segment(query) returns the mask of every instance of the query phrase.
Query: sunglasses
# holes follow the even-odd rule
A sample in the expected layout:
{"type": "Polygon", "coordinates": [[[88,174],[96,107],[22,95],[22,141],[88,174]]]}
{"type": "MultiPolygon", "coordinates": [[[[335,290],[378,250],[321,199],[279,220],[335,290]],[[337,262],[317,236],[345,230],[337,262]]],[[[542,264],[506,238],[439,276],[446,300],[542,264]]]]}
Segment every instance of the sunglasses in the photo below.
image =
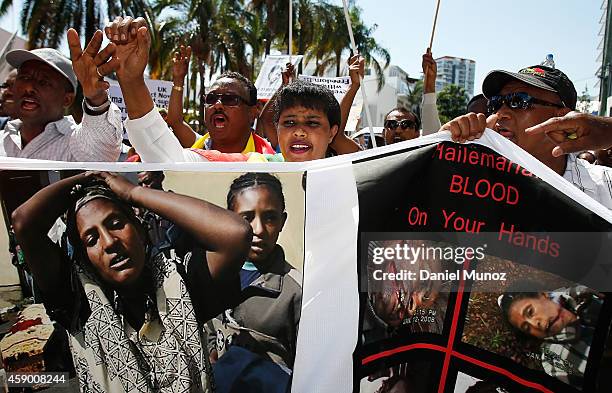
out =
{"type": "Polygon", "coordinates": [[[220,101],[222,105],[227,106],[236,107],[234,106],[239,106],[242,101],[244,103],[248,105],[250,104],[245,99],[240,96],[232,94],[224,94],[208,93],[205,97],[205,104],[209,105],[213,105],[220,101]]]}
{"type": "Polygon", "coordinates": [[[535,98],[524,92],[518,92],[505,95],[496,95],[488,100],[487,109],[489,114],[496,113],[505,103],[512,109],[522,109],[526,110],[532,108],[534,104],[552,107],[562,108],[566,106],[563,103],[559,104],[546,101],[535,98]]]}
{"type": "Polygon", "coordinates": [[[411,120],[404,120],[400,121],[394,120],[386,120],[384,124],[384,127],[388,129],[394,130],[398,128],[399,125],[403,131],[404,130],[415,127],[415,122],[411,120]]]}

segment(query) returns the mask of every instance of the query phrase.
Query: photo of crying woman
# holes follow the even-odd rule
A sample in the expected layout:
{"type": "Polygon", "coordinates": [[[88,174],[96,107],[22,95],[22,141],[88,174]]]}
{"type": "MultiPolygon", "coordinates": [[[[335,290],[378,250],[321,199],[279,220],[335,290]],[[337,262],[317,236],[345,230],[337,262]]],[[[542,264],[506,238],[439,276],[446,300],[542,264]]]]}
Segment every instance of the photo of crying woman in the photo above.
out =
{"type": "Polygon", "coordinates": [[[202,327],[205,322],[234,304],[240,292],[240,269],[251,247],[252,231],[248,223],[237,214],[197,198],[135,185],[119,175],[102,172],[81,174],[58,181],[42,189],[14,211],[11,222],[27,263],[42,294],[48,314],[68,331],[71,351],[81,391],[106,392],[158,391],[167,392],[194,391],[214,391],[206,337],[202,327]],[[170,246],[160,248],[151,243],[146,225],[135,214],[135,208],[147,209],[173,223],[180,234],[170,246]],[[58,218],[66,221],[66,240],[59,245],[48,239],[47,234],[58,218]]]}

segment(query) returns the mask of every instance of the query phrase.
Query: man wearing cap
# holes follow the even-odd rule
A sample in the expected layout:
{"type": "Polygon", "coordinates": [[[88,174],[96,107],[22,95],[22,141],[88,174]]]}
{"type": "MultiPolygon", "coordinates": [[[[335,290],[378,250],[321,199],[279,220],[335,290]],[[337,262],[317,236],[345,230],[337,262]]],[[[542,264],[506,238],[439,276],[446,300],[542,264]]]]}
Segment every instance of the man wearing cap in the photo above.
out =
{"type": "MultiPolygon", "coordinates": [[[[612,171],[604,167],[592,165],[585,161],[577,158],[575,154],[552,154],[559,142],[558,137],[546,132],[525,132],[529,129],[556,118],[569,118],[577,116],[572,112],[576,108],[577,95],[573,84],[565,74],[559,70],[544,66],[532,66],[522,69],[517,73],[499,70],[489,72],[483,83],[483,92],[489,101],[488,110],[492,114],[487,120],[483,114],[470,113],[459,117],[442,126],[441,130],[451,131],[453,140],[462,142],[479,138],[486,128],[491,128],[516,144],[579,188],[588,195],[612,210],[612,171]]],[[[562,131],[562,138],[569,140],[577,138],[579,133],[574,129],[562,131]]]]}
{"type": "Polygon", "coordinates": [[[8,122],[1,135],[0,156],[66,161],[117,161],[120,153],[122,132],[120,112],[116,106],[110,103],[107,92],[108,84],[102,80],[102,75],[111,72],[113,65],[106,62],[113,52],[113,47],[108,47],[98,54],[102,41],[102,32],[97,32],[86,49],[82,53],[78,34],[72,28],[67,35],[73,61],[72,63],[55,49],[13,50],[6,55],[7,62],[19,70],[12,90],[18,119],[8,122]],[[64,111],[73,103],[77,86],[77,78],[81,83],[85,98],[83,102],[84,115],[82,123],[77,125],[71,116],[64,116],[64,111]]]}

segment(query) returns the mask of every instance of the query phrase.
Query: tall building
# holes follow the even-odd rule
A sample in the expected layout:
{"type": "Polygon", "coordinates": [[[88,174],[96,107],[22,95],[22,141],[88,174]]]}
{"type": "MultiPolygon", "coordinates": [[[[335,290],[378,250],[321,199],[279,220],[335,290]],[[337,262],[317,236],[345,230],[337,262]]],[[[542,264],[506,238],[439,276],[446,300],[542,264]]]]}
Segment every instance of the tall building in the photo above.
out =
{"type": "Polygon", "coordinates": [[[440,91],[445,85],[454,84],[463,87],[470,98],[474,95],[475,71],[475,61],[473,60],[449,56],[445,56],[435,59],[437,66],[436,91],[440,91]]]}

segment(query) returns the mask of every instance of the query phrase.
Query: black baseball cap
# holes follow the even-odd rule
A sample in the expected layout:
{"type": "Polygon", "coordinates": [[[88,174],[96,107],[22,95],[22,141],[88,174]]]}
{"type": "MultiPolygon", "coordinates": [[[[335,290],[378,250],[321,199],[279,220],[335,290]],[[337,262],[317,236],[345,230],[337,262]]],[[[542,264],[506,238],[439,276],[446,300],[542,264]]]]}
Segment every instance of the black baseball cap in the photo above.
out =
{"type": "Polygon", "coordinates": [[[575,111],[577,99],[577,93],[573,83],[570,80],[563,72],[557,69],[541,65],[535,65],[521,69],[518,73],[501,70],[495,70],[490,72],[484,79],[482,88],[484,96],[489,99],[493,96],[498,94],[507,83],[513,80],[517,80],[532,86],[557,93],[564,105],[575,111]]]}

